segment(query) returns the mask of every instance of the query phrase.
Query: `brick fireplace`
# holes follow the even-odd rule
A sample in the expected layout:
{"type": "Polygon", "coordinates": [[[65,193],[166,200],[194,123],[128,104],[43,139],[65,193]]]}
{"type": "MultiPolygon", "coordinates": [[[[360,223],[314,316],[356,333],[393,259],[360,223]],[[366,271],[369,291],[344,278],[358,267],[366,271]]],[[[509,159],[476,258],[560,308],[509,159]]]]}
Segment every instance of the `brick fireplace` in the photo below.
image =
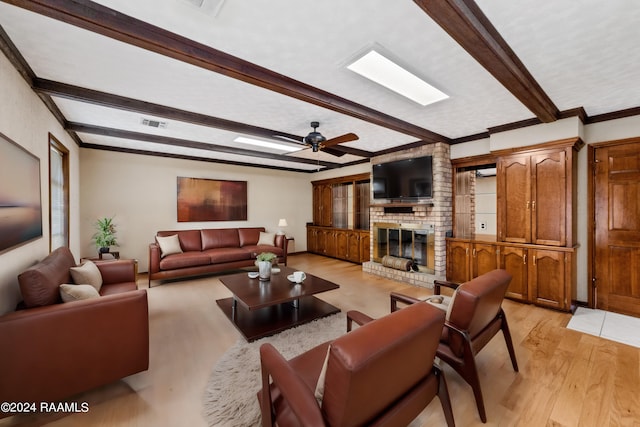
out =
{"type": "MultiPolygon", "coordinates": [[[[433,159],[433,197],[429,199],[422,199],[409,202],[396,203],[390,200],[384,201],[375,200],[370,206],[371,242],[370,261],[363,264],[363,271],[373,274],[419,286],[432,288],[434,279],[444,279],[446,275],[446,233],[452,229],[452,172],[449,145],[444,143],[435,143],[372,158],[372,165],[396,160],[431,155],[433,159]],[[406,225],[405,229],[428,230],[430,244],[433,252],[428,256],[433,265],[426,265],[417,272],[408,272],[386,267],[381,264],[378,249],[378,228],[375,224],[391,224],[406,225]]],[[[409,258],[408,252],[399,252],[393,254],[409,258]]]]}

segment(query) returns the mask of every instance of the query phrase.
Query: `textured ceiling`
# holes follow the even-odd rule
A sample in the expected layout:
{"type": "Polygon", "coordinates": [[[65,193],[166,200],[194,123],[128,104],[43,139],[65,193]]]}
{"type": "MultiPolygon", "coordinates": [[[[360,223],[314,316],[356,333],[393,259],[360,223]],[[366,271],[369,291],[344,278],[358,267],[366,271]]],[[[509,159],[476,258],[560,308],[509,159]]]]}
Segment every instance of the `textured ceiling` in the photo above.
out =
{"type": "MultiPolygon", "coordinates": [[[[104,0],[97,3],[357,103],[452,139],[484,133],[490,128],[536,117],[411,0],[386,1],[302,0],[207,0],[201,9],[188,0],[104,0]],[[425,108],[365,79],[345,68],[348,63],[373,45],[451,97],[425,108]]],[[[4,3],[0,3],[0,24],[34,73],[35,77],[300,136],[308,134],[312,120],[321,122],[319,130],[329,139],[353,131],[360,139],[341,145],[373,154],[416,142],[418,138],[253,85],[4,3]]],[[[542,2],[531,0],[476,0],[479,7],[560,111],[583,107],[589,116],[640,107],[640,39],[640,8],[635,0],[589,0],[542,2]]],[[[346,164],[367,158],[352,154],[339,157],[307,150],[272,158],[217,151],[216,146],[258,150],[232,141],[240,133],[54,96],[53,100],[68,122],[145,133],[179,140],[212,145],[213,150],[77,132],[81,144],[165,153],[305,171],[346,164]],[[166,129],[153,129],[140,124],[143,117],[169,122],[166,129]]]]}

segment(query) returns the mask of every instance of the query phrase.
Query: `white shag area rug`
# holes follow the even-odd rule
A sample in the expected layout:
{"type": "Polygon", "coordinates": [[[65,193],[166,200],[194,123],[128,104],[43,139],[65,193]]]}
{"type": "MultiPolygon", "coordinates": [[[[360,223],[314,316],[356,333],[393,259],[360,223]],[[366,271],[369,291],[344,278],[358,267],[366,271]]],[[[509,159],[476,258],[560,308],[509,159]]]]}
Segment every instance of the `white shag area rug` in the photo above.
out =
{"type": "Polygon", "coordinates": [[[259,348],[263,343],[271,343],[287,360],[326,341],[334,339],[346,333],[346,314],[338,313],[282,332],[278,334],[260,339],[249,343],[242,339],[232,346],[215,365],[209,379],[204,396],[204,416],[210,426],[236,427],[259,426],[261,421],[260,410],[256,395],[261,387],[261,374],[259,348]]]}

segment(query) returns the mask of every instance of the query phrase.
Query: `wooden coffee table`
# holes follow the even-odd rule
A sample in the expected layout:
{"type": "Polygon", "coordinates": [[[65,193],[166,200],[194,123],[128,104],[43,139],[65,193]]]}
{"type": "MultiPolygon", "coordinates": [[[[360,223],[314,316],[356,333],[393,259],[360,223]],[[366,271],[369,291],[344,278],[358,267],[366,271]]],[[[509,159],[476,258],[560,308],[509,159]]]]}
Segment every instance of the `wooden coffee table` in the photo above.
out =
{"type": "Polygon", "coordinates": [[[232,274],[219,277],[220,281],[233,293],[233,297],[215,301],[232,323],[245,337],[249,342],[325,316],[340,312],[340,309],[313,296],[315,294],[340,288],[337,284],[312,275],[307,273],[306,278],[301,284],[296,284],[289,281],[286,277],[296,271],[287,267],[281,267],[281,272],[272,274],[269,282],[262,282],[257,278],[253,279],[249,278],[247,272],[232,274]]]}

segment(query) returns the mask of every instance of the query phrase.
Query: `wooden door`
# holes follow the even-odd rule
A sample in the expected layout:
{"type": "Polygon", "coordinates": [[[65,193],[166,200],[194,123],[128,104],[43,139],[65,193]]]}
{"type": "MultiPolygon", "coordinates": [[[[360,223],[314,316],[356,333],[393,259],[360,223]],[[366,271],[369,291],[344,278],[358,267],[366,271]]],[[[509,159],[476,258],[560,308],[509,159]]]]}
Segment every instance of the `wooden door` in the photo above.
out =
{"type": "Polygon", "coordinates": [[[499,266],[507,271],[512,275],[512,279],[505,295],[510,298],[522,301],[529,301],[528,284],[527,249],[520,247],[505,246],[500,248],[500,261],[499,266]]]}
{"type": "Polygon", "coordinates": [[[317,229],[309,227],[307,229],[307,248],[308,252],[314,253],[318,253],[317,231],[317,229]]]}
{"type": "Polygon", "coordinates": [[[359,241],[360,247],[360,258],[359,262],[363,263],[364,262],[368,262],[370,259],[370,231],[360,231],[360,237],[359,241]]]}
{"type": "Polygon", "coordinates": [[[322,184],[320,190],[320,200],[321,205],[320,210],[320,225],[325,226],[332,226],[333,215],[332,208],[332,201],[333,197],[332,186],[328,184],[322,184]]]}
{"type": "Polygon", "coordinates": [[[531,216],[530,212],[531,202],[531,186],[530,179],[531,175],[530,156],[526,155],[504,157],[499,159],[497,176],[498,184],[497,196],[498,210],[498,220],[499,240],[516,243],[529,243],[531,236],[531,216]]]}
{"type": "Polygon", "coordinates": [[[471,261],[471,268],[472,278],[474,278],[498,268],[498,261],[497,246],[489,243],[474,243],[473,246],[471,261]]]}
{"type": "Polygon", "coordinates": [[[469,256],[470,242],[451,241],[447,241],[446,276],[448,281],[459,283],[463,283],[470,280],[469,256]]]}
{"type": "Polygon", "coordinates": [[[531,242],[535,244],[557,246],[565,246],[566,242],[567,212],[567,170],[571,166],[567,164],[567,155],[565,150],[558,150],[532,156],[531,164],[532,172],[531,186],[532,184],[531,211],[531,242]]]}
{"type": "Polygon", "coordinates": [[[628,314],[640,317],[640,141],[595,149],[595,180],[594,184],[595,230],[595,239],[594,276],[596,287],[596,308],[628,314]]]}
{"type": "Polygon", "coordinates": [[[529,280],[531,301],[536,304],[567,311],[570,307],[570,303],[567,288],[570,278],[567,274],[566,255],[564,252],[560,251],[537,249],[528,249],[529,261],[529,280]]]}
{"type": "Polygon", "coordinates": [[[342,259],[348,259],[349,249],[349,230],[337,230],[334,232],[335,246],[335,257],[342,259]]]}

